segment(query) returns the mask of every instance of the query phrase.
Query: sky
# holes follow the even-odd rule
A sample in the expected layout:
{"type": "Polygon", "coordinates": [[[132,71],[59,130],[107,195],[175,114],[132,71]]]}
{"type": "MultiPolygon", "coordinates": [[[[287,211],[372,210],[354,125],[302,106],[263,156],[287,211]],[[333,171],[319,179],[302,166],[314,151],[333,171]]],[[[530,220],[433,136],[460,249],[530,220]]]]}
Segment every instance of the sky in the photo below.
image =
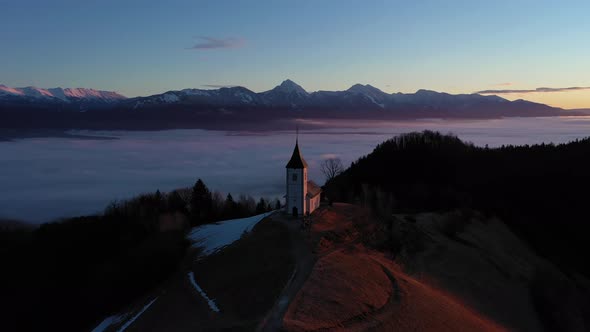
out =
{"type": "Polygon", "coordinates": [[[228,85],[241,85],[257,92],[269,90],[289,77],[309,91],[346,89],[356,83],[370,84],[387,92],[414,92],[419,89],[458,93],[484,92],[497,94],[508,99],[525,99],[565,108],[590,108],[590,0],[532,1],[527,0],[469,1],[438,0],[404,1],[350,1],[346,0],[296,1],[264,0],[234,1],[140,1],[0,0],[0,84],[16,87],[82,87],[116,91],[130,97],[147,95],[186,88],[209,88],[228,85]]]}

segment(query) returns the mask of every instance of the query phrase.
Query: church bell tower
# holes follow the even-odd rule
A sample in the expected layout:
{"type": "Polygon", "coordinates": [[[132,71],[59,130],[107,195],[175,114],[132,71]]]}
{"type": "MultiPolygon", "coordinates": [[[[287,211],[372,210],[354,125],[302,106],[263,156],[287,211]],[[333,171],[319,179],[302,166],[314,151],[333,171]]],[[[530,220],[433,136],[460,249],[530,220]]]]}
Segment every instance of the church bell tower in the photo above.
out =
{"type": "Polygon", "coordinates": [[[290,214],[296,217],[305,215],[307,211],[306,211],[307,179],[307,164],[300,152],[298,144],[298,139],[297,137],[294,150],[290,160],[289,161],[286,166],[286,203],[285,205],[286,213],[290,214]]]}

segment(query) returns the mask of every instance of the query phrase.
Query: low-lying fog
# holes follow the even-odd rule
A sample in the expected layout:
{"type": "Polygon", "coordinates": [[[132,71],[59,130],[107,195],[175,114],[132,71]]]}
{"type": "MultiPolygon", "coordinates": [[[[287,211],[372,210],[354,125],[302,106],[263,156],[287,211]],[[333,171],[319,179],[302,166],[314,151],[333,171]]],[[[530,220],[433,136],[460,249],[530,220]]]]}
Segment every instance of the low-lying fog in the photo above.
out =
{"type": "MultiPolygon", "coordinates": [[[[111,200],[128,198],[143,192],[166,191],[176,188],[192,186],[197,178],[202,178],[210,188],[224,193],[231,192],[235,197],[240,193],[273,198],[283,196],[285,166],[292,152],[295,139],[294,132],[275,131],[251,133],[196,130],[169,130],[171,131],[139,132],[114,131],[104,132],[75,132],[83,135],[113,137],[117,139],[67,138],[32,138],[0,143],[0,218],[13,218],[39,223],[62,217],[100,212],[111,200]]],[[[301,150],[309,165],[310,178],[322,185],[324,181],[318,166],[322,159],[334,156],[341,158],[345,165],[370,152],[379,143],[397,134],[428,129],[454,133],[464,140],[480,145],[499,146],[505,144],[561,143],[590,135],[590,117],[518,118],[468,121],[446,120],[423,120],[396,122],[353,121],[313,121],[312,125],[319,125],[323,129],[301,130],[299,137],[301,150]]]]}

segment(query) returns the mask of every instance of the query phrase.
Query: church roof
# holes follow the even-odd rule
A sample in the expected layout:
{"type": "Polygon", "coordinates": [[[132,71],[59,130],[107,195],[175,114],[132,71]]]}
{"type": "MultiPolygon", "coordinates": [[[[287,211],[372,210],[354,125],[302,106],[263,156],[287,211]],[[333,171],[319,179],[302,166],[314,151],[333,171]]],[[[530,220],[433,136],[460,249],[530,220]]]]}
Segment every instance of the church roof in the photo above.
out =
{"type": "Polygon", "coordinates": [[[298,145],[297,141],[291,158],[286,166],[286,168],[297,169],[307,168],[307,164],[306,162],[301,155],[298,145]]]}
{"type": "Polygon", "coordinates": [[[316,196],[322,192],[321,187],[320,187],[312,181],[310,179],[307,183],[307,197],[312,198],[316,196]]]}

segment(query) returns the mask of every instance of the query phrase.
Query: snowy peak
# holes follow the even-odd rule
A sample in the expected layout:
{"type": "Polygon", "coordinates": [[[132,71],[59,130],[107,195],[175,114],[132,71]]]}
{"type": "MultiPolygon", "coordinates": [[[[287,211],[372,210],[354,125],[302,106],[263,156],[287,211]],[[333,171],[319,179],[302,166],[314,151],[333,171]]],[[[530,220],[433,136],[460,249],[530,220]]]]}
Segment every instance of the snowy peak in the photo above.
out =
{"type": "Polygon", "coordinates": [[[20,88],[12,88],[4,85],[0,85],[0,96],[10,96],[37,99],[55,99],[67,102],[78,101],[101,102],[106,102],[108,103],[126,99],[126,97],[115,92],[81,88],[56,88],[44,89],[31,86],[20,88]]]}
{"type": "Polygon", "coordinates": [[[184,107],[189,108],[195,107],[225,109],[239,107],[248,109],[273,107],[297,111],[308,110],[404,110],[408,108],[452,110],[478,109],[483,107],[498,108],[513,104],[529,107],[525,102],[511,102],[500,97],[475,94],[459,94],[455,95],[428,90],[419,90],[414,93],[399,93],[389,94],[369,84],[355,84],[343,91],[318,91],[309,93],[302,87],[290,79],[286,79],[273,89],[258,94],[244,87],[238,86],[224,87],[216,89],[186,89],[143,97],[127,98],[115,92],[81,88],[56,88],[44,89],[33,87],[15,88],[0,84],[0,104],[17,105],[21,104],[42,106],[47,105],[84,110],[95,108],[107,108],[114,105],[135,109],[142,108],[156,108],[161,105],[167,105],[178,108],[184,107]]]}
{"type": "Polygon", "coordinates": [[[289,79],[287,79],[271,90],[261,93],[262,101],[265,105],[283,106],[294,108],[298,108],[307,103],[310,94],[299,85],[289,79]]]}
{"type": "Polygon", "coordinates": [[[206,90],[198,89],[185,89],[178,91],[169,91],[165,93],[144,97],[133,98],[129,100],[133,105],[134,109],[145,107],[156,106],[160,104],[201,105],[213,105],[221,107],[228,106],[250,106],[260,104],[259,97],[255,92],[243,87],[236,86],[234,87],[225,87],[217,89],[206,90]]]}
{"type": "Polygon", "coordinates": [[[347,90],[347,92],[362,95],[367,99],[374,104],[378,105],[379,107],[384,108],[386,103],[390,100],[390,95],[384,92],[379,89],[368,84],[366,85],[359,84],[355,84],[347,90]]]}
{"type": "Polygon", "coordinates": [[[122,95],[115,92],[109,91],[103,91],[91,89],[81,88],[67,88],[62,90],[64,95],[69,98],[90,99],[99,99],[107,101],[113,101],[126,99],[126,97],[122,95]]]}
{"type": "Polygon", "coordinates": [[[386,94],[386,93],[377,88],[372,86],[368,84],[364,85],[360,84],[356,84],[352,86],[346,91],[353,92],[354,92],[366,94],[386,94]]]}
{"type": "Polygon", "coordinates": [[[272,91],[281,92],[289,94],[295,94],[303,96],[307,96],[308,92],[299,85],[293,81],[289,79],[283,81],[280,85],[271,90],[272,91]]]}
{"type": "Polygon", "coordinates": [[[8,87],[4,85],[0,85],[0,92],[5,95],[21,96],[25,96],[37,98],[49,98],[53,97],[48,90],[29,86],[29,87],[18,88],[14,88],[8,87]]]}

